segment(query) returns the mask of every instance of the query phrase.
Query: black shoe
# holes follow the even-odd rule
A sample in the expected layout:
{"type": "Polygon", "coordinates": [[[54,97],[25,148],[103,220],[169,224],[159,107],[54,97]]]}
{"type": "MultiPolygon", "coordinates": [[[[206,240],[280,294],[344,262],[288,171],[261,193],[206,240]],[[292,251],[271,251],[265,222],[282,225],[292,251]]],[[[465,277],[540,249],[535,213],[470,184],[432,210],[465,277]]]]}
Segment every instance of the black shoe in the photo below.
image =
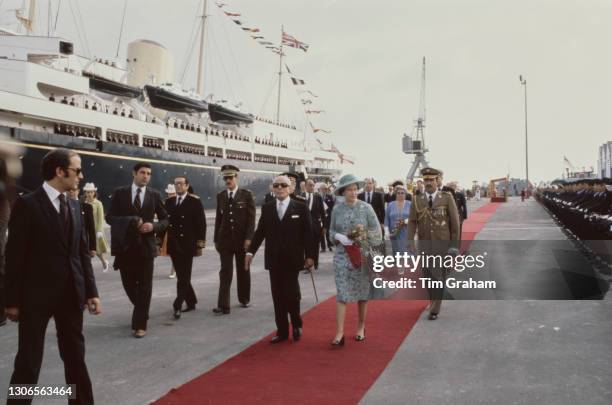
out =
{"type": "Polygon", "coordinates": [[[328,248],[331,253],[333,251],[332,247],[330,247],[328,248]]]}
{"type": "Polygon", "coordinates": [[[181,315],[181,310],[179,309],[175,309],[173,313],[173,318],[177,320],[180,319],[181,315]]]}
{"type": "Polygon", "coordinates": [[[271,344],[276,344],[287,340],[288,338],[289,337],[284,337],[280,336],[276,335],[278,336],[274,336],[270,341],[271,344]]]}
{"type": "Polygon", "coordinates": [[[196,309],[195,305],[191,305],[193,306],[188,306],[180,311],[184,312],[188,312],[193,311],[196,309]]]}
{"type": "Polygon", "coordinates": [[[301,339],[302,333],[302,328],[294,328],[293,331],[293,341],[298,341],[301,339]]]}
{"type": "Polygon", "coordinates": [[[436,320],[438,316],[438,314],[436,313],[430,313],[428,317],[429,320],[436,320]]]}
{"type": "Polygon", "coordinates": [[[354,339],[357,341],[364,341],[365,339],[365,327],[364,330],[363,335],[358,335],[360,334],[355,335],[354,339]]]}
{"type": "Polygon", "coordinates": [[[221,308],[217,307],[217,308],[212,309],[213,313],[220,315],[225,315],[230,313],[230,309],[221,308]]]}
{"type": "Polygon", "coordinates": [[[241,302],[240,307],[244,308],[248,308],[250,307],[250,303],[242,303],[241,302]]]}
{"type": "Polygon", "coordinates": [[[2,317],[1,319],[0,317],[0,326],[4,326],[7,322],[7,318],[6,317],[2,317]]]}
{"type": "Polygon", "coordinates": [[[342,338],[339,340],[335,339],[331,342],[331,346],[333,347],[337,347],[344,346],[345,341],[345,337],[343,335],[342,338]]]}

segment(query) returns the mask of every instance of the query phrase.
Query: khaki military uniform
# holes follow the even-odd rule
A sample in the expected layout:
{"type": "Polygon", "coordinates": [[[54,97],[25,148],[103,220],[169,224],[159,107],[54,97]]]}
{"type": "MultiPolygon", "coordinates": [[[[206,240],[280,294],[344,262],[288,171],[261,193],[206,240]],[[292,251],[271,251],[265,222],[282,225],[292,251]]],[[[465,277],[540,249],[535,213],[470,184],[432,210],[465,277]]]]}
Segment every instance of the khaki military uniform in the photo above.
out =
{"type": "MultiPolygon", "coordinates": [[[[430,209],[428,193],[424,192],[414,196],[410,209],[408,221],[408,235],[409,243],[416,254],[437,255],[446,255],[450,248],[459,248],[460,228],[459,216],[455,201],[451,193],[438,190],[430,209]],[[415,235],[418,235],[417,249],[414,249],[415,235]]],[[[446,268],[422,267],[423,275],[434,280],[445,282],[447,271],[446,268]]],[[[433,313],[438,314],[445,288],[429,288],[428,292],[432,303],[433,313]]]]}

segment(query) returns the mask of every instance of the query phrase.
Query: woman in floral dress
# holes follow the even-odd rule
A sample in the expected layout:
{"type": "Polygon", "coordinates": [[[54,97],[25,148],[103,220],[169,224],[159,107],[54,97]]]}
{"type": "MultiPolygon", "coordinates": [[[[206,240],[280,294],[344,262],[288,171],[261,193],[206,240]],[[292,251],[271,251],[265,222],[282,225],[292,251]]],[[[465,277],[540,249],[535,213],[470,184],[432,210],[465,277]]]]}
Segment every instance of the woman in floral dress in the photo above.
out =
{"type": "Polygon", "coordinates": [[[367,303],[370,293],[370,280],[367,260],[363,260],[360,268],[355,268],[347,250],[354,249],[355,242],[351,239],[359,229],[363,229],[363,240],[358,241],[362,258],[369,246],[379,245],[382,241],[381,228],[375,213],[371,205],[357,199],[358,190],[365,184],[350,173],[341,178],[335,193],[344,197],[344,202],[336,203],[332,211],[330,227],[330,235],[332,242],[336,244],[336,248],[333,261],[337,291],[336,319],[337,323],[336,335],[331,346],[342,346],[344,342],[344,325],[347,302],[358,301],[359,321],[355,340],[362,342],[365,338],[365,323],[367,308],[367,303]]]}

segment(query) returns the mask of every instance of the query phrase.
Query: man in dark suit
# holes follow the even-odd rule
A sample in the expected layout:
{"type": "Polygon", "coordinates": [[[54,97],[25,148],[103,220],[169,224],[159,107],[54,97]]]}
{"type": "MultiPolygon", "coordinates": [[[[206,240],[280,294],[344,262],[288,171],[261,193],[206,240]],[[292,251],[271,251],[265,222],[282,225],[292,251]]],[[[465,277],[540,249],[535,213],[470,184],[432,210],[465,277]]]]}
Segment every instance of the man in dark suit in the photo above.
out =
{"type": "Polygon", "coordinates": [[[111,226],[111,254],[115,257],[114,268],[120,271],[123,286],[130,300],[134,306],[131,323],[134,337],[141,338],[146,335],[148,317],[152,291],[152,283],[154,259],[157,255],[157,242],[156,235],[161,235],[166,229],[168,224],[167,215],[160,192],[147,186],[151,178],[151,166],[145,162],[139,162],[133,168],[133,181],[131,185],[117,188],[114,192],[111,201],[111,207],[107,214],[106,220],[111,226]],[[154,223],[155,215],[158,221],[154,223]]]}
{"type": "Polygon", "coordinates": [[[224,165],[220,170],[227,188],[219,193],[218,192],[214,234],[215,247],[220,256],[221,268],[219,273],[220,283],[217,307],[213,309],[214,314],[225,315],[230,313],[230,291],[233,275],[233,262],[235,256],[238,299],[242,308],[247,308],[250,304],[250,290],[251,284],[250,273],[244,270],[244,261],[245,253],[251,242],[254,233],[256,211],[254,198],[252,192],[238,186],[238,177],[239,169],[232,165],[224,165]]]}
{"type": "Polygon", "coordinates": [[[66,192],[77,186],[82,177],[81,160],[76,152],[64,149],[55,149],[46,154],[42,161],[43,185],[33,192],[18,199],[11,214],[6,254],[6,313],[11,321],[18,321],[18,350],[10,384],[37,384],[43,356],[45,334],[50,317],[54,318],[56,324],[59,353],[64,362],[66,384],[76,384],[76,404],[93,404],[92,388],[85,361],[84,337],[82,333],[84,305],[88,307],[90,314],[100,314],[101,307],[94,277],[79,203],[67,198],[66,192]]]}
{"type": "Polygon", "coordinates": [[[167,248],[177,275],[177,297],[173,304],[174,311],[173,315],[175,319],[180,319],[182,305],[185,301],[187,306],[182,312],[194,310],[197,300],[191,281],[193,257],[202,255],[202,251],[205,247],[206,231],[206,221],[203,207],[200,199],[188,194],[189,182],[186,178],[181,176],[174,179],[176,195],[166,200],[165,204],[169,219],[167,248]]]}
{"type": "Polygon", "coordinates": [[[385,208],[385,204],[384,197],[381,193],[374,190],[375,186],[374,184],[374,180],[370,178],[365,178],[364,192],[358,194],[358,199],[366,202],[370,204],[374,210],[384,233],[385,208]]]}
{"type": "Polygon", "coordinates": [[[174,181],[174,187],[176,191],[176,196],[168,198],[166,202],[166,211],[168,215],[168,252],[176,273],[176,298],[173,305],[174,311],[174,319],[179,319],[181,315],[181,308],[184,302],[188,305],[182,312],[193,311],[198,301],[191,283],[191,272],[194,256],[201,256],[206,243],[206,219],[204,215],[204,208],[198,198],[186,192],[189,188],[189,180],[184,177],[177,177],[174,181]]]}
{"type": "Polygon", "coordinates": [[[290,179],[286,176],[277,176],[273,182],[277,200],[263,206],[259,222],[245,260],[246,269],[249,269],[254,255],[265,239],[265,269],[269,270],[272,296],[274,307],[277,332],[270,343],[278,343],[288,339],[289,329],[288,314],[291,320],[294,341],[301,339],[303,323],[300,314],[300,290],[298,276],[301,269],[312,267],[314,263],[313,258],[316,247],[312,241],[313,236],[310,215],[306,205],[289,198],[290,179]]]}
{"type": "Polygon", "coordinates": [[[457,191],[457,182],[451,182],[441,189],[444,191],[448,191],[452,194],[456,204],[459,216],[460,226],[460,231],[459,236],[461,240],[462,225],[465,219],[467,219],[467,204],[465,196],[461,191],[457,191]]]}
{"type": "Polygon", "coordinates": [[[274,200],[275,199],[274,192],[272,188],[272,184],[270,184],[269,188],[269,192],[267,193],[266,194],[264,198],[264,204],[274,200]]]}
{"type": "Polygon", "coordinates": [[[325,212],[325,216],[323,222],[324,231],[324,235],[321,239],[321,252],[325,252],[326,246],[331,252],[333,244],[331,241],[329,233],[329,229],[331,222],[331,215],[335,201],[333,194],[329,192],[328,184],[324,184],[320,186],[320,192],[322,196],[324,203],[326,207],[325,212]]]}
{"type": "Polygon", "coordinates": [[[306,204],[309,210],[311,217],[313,233],[314,253],[314,268],[318,270],[319,252],[319,245],[322,237],[323,225],[323,221],[325,217],[325,212],[323,198],[317,193],[315,193],[315,182],[311,179],[306,180],[306,204]]]}

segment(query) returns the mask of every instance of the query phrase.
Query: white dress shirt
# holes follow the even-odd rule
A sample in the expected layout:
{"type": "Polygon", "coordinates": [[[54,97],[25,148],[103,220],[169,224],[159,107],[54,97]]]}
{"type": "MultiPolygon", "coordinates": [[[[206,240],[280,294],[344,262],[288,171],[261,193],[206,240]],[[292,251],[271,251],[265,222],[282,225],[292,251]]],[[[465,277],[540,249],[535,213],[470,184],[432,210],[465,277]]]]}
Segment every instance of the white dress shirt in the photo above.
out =
{"type": "MultiPolygon", "coordinates": [[[[136,197],[138,186],[136,186],[133,182],[131,190],[132,192],[132,205],[134,202],[136,197]]],[[[146,192],[146,186],[142,186],[144,187],[140,187],[141,191],[140,194],[140,198],[141,206],[143,205],[145,192],[146,192]]]]}
{"type": "Polygon", "coordinates": [[[431,195],[432,199],[432,205],[437,195],[438,190],[436,189],[437,190],[433,192],[435,193],[430,193],[432,194],[426,192],[426,197],[429,204],[429,199],[431,195]]]}
{"type": "Polygon", "coordinates": [[[67,198],[66,193],[61,193],[53,187],[46,182],[43,183],[43,188],[45,191],[48,197],[58,214],[59,214],[60,210],[60,203],[59,196],[60,194],[64,194],[67,202],[67,198]]]}
{"type": "Polygon", "coordinates": [[[277,199],[277,211],[280,219],[282,220],[284,216],[289,203],[290,199],[288,196],[285,200],[281,200],[277,199]]]}
{"type": "Polygon", "coordinates": [[[177,194],[177,201],[176,205],[177,207],[184,202],[185,199],[187,195],[187,193],[185,193],[181,195],[177,194]]]}
{"type": "Polygon", "coordinates": [[[229,199],[230,197],[230,192],[233,193],[231,197],[234,198],[236,195],[237,189],[238,191],[238,186],[236,186],[236,188],[232,190],[228,189],[227,190],[227,194],[229,199]]]}
{"type": "Polygon", "coordinates": [[[307,191],[306,195],[306,199],[308,202],[308,207],[310,211],[312,208],[313,201],[314,197],[314,193],[308,193],[307,191]]]}

